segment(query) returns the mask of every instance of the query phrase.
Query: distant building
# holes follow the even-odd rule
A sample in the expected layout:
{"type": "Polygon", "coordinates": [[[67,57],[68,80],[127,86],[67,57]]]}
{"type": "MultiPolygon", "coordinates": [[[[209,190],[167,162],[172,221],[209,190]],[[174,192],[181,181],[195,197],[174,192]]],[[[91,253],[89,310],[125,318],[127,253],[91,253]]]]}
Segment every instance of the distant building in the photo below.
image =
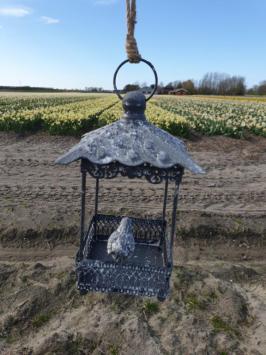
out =
{"type": "Polygon", "coordinates": [[[188,90],[187,90],[183,88],[178,88],[180,89],[177,89],[169,91],[169,94],[172,95],[187,95],[189,94],[188,90]]]}
{"type": "Polygon", "coordinates": [[[153,89],[154,88],[148,87],[142,87],[144,88],[140,88],[139,91],[143,93],[145,95],[150,95],[152,93],[153,89]]]}
{"type": "Polygon", "coordinates": [[[168,95],[170,91],[174,90],[173,89],[173,87],[167,87],[169,86],[164,87],[160,87],[159,85],[157,92],[159,95],[168,95]]]}

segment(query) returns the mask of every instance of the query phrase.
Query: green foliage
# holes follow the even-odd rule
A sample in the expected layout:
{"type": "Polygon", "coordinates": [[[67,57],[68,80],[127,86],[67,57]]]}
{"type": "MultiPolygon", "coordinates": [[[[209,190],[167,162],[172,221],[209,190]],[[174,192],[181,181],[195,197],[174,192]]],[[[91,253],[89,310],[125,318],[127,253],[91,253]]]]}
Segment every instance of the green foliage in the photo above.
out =
{"type": "Polygon", "coordinates": [[[109,348],[108,351],[109,349],[109,354],[112,355],[119,355],[119,347],[113,344],[112,345],[111,344],[109,348]]]}
{"type": "Polygon", "coordinates": [[[159,304],[154,302],[152,302],[148,300],[149,301],[145,301],[143,305],[142,309],[145,314],[149,316],[153,315],[159,312],[159,304]]]}
{"type": "Polygon", "coordinates": [[[26,283],[28,279],[27,275],[23,275],[22,277],[21,275],[21,281],[24,283],[26,283]]]}
{"type": "Polygon", "coordinates": [[[49,314],[42,314],[44,313],[37,315],[33,318],[32,323],[33,327],[35,328],[39,328],[41,327],[49,321],[51,317],[49,314]]]}
{"type": "Polygon", "coordinates": [[[215,332],[223,332],[229,334],[229,335],[238,336],[240,335],[239,331],[234,328],[220,317],[219,316],[215,316],[211,318],[211,323],[215,332]]]}
{"type": "Polygon", "coordinates": [[[208,302],[205,300],[200,300],[197,296],[193,295],[188,295],[186,299],[185,300],[185,304],[187,309],[192,312],[198,310],[206,310],[208,305],[208,302]]]}

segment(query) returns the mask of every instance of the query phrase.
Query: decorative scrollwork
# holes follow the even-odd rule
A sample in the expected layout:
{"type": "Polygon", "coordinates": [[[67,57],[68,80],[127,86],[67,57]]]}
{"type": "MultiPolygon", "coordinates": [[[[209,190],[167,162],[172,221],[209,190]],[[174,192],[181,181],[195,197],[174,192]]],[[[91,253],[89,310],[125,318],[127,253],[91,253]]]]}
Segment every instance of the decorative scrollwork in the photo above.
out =
{"type": "Polygon", "coordinates": [[[159,184],[166,180],[173,181],[180,184],[184,169],[182,166],[178,165],[168,168],[158,168],[147,163],[137,166],[127,166],[118,162],[112,162],[108,164],[103,165],[99,165],[91,162],[85,159],[82,159],[81,166],[81,171],[87,171],[92,177],[102,179],[111,179],[116,178],[119,174],[123,177],[127,177],[131,179],[138,178],[140,179],[144,177],[150,183],[155,184],[159,184]]]}
{"type": "Polygon", "coordinates": [[[138,296],[144,296],[151,297],[156,296],[165,299],[169,292],[169,283],[170,271],[163,268],[134,266],[132,265],[124,265],[112,263],[107,263],[90,259],[88,260],[84,260],[76,264],[76,269],[78,289],[84,293],[91,291],[109,292],[116,293],[121,293],[138,296]]]}

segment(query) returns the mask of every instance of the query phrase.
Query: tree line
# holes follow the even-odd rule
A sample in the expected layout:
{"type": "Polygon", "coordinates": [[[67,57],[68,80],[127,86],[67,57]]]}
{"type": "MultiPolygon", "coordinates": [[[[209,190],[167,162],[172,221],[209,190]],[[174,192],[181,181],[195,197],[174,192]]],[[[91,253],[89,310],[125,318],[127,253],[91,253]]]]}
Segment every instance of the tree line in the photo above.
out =
{"type": "MultiPolygon", "coordinates": [[[[191,79],[183,81],[177,80],[169,83],[165,85],[161,82],[158,86],[157,94],[168,94],[172,91],[180,89],[185,89],[188,94],[211,95],[230,95],[234,96],[241,95],[266,95],[266,80],[261,81],[258,85],[254,85],[252,88],[247,88],[245,77],[236,75],[230,76],[231,75],[215,72],[211,72],[205,74],[201,80],[197,81],[191,79]]],[[[19,86],[0,86],[0,91],[9,91],[42,92],[76,92],[85,93],[109,93],[114,91],[112,90],[106,90],[100,87],[85,87],[84,90],[76,89],[59,89],[43,87],[19,86]]],[[[152,90],[155,86],[153,85],[148,86],[145,82],[141,84],[137,82],[133,84],[128,84],[123,88],[122,92],[127,92],[144,89],[146,93],[148,89],[152,90]]]]}
{"type": "Polygon", "coordinates": [[[21,86],[4,86],[0,85],[0,92],[22,92],[43,93],[66,93],[70,92],[85,93],[112,93],[112,90],[104,90],[103,88],[93,87],[85,87],[84,90],[78,89],[60,89],[49,87],[41,87],[21,86]]]}
{"type": "MultiPolygon", "coordinates": [[[[177,80],[169,83],[165,85],[161,82],[158,86],[158,94],[169,94],[169,92],[180,89],[184,89],[187,90],[188,94],[211,95],[230,95],[234,96],[249,95],[266,95],[266,80],[261,82],[260,84],[256,85],[251,88],[247,88],[246,80],[243,76],[239,76],[235,75],[231,76],[227,74],[215,72],[211,72],[205,74],[201,80],[197,81],[191,79],[183,81],[177,80]]],[[[124,87],[125,92],[147,88],[147,83],[140,84],[137,82],[133,84],[129,84],[124,87]]],[[[151,89],[155,86],[151,85],[150,87],[151,89]]]]}

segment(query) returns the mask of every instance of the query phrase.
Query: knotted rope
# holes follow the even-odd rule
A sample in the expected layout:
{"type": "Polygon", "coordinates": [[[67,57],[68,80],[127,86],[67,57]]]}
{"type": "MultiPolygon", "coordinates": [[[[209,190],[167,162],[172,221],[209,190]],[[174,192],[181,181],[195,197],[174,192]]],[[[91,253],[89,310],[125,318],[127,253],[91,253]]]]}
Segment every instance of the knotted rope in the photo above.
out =
{"type": "Polygon", "coordinates": [[[135,24],[137,23],[136,18],[136,0],[126,0],[127,8],[127,23],[128,31],[126,39],[126,50],[129,61],[133,63],[139,63],[141,58],[141,55],[140,55],[135,37],[134,38],[135,24]]]}

